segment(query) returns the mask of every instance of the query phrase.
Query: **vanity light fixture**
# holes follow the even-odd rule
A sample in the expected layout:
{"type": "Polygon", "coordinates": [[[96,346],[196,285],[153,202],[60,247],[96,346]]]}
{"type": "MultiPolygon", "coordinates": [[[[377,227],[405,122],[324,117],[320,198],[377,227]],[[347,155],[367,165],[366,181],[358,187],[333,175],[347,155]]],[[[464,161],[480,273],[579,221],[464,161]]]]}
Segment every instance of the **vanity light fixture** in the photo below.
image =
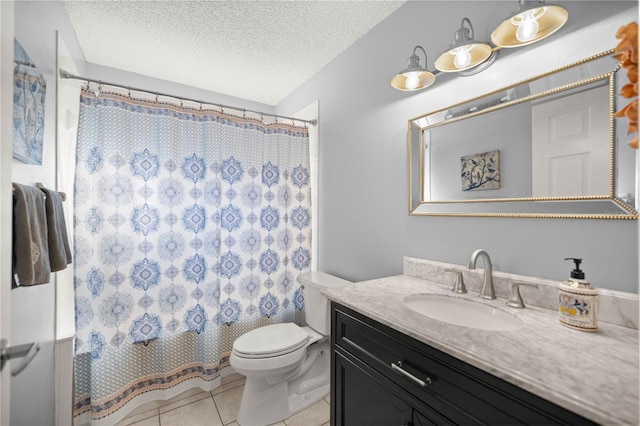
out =
{"type": "Polygon", "coordinates": [[[435,81],[435,74],[420,66],[419,59],[420,59],[416,53],[417,49],[421,50],[425,58],[425,67],[427,62],[427,56],[425,50],[420,46],[416,46],[408,60],[408,67],[394,76],[391,81],[391,85],[396,89],[404,91],[415,91],[423,89],[432,85],[435,81]]]}
{"type": "Polygon", "coordinates": [[[519,8],[508,18],[501,23],[493,32],[491,36],[492,43],[501,48],[509,48],[527,45],[543,39],[551,35],[561,28],[568,21],[568,11],[563,7],[553,4],[548,4],[543,0],[519,0],[519,8]]]}
{"type": "Polygon", "coordinates": [[[454,41],[450,48],[439,56],[435,62],[435,67],[442,72],[458,72],[468,70],[486,62],[487,62],[483,69],[490,65],[495,59],[496,53],[488,43],[475,41],[473,27],[470,20],[466,17],[462,19],[460,28],[455,32],[454,41]]]}

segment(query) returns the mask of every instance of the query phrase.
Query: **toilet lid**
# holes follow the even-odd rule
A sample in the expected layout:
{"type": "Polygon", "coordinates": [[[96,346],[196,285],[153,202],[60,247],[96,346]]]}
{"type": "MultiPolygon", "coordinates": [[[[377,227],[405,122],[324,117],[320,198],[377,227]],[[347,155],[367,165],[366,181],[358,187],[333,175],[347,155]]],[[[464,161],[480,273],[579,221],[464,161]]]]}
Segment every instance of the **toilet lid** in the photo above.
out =
{"type": "Polygon", "coordinates": [[[282,323],[280,324],[274,324],[258,328],[246,333],[234,341],[233,348],[236,353],[252,358],[277,356],[291,352],[304,346],[310,338],[309,334],[303,329],[292,323],[282,323]]]}

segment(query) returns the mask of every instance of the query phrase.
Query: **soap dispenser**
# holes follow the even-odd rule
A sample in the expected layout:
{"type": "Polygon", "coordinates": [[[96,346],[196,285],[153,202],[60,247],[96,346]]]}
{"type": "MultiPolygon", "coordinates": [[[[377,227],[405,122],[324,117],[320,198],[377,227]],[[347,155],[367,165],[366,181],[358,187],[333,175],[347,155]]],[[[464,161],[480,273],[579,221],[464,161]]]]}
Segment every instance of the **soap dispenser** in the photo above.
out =
{"type": "Polygon", "coordinates": [[[559,319],[561,324],[576,329],[584,331],[595,331],[598,327],[597,323],[598,319],[598,290],[586,280],[584,272],[579,268],[583,259],[575,258],[565,258],[565,260],[573,260],[575,267],[571,272],[571,278],[560,283],[559,288],[559,319]]]}

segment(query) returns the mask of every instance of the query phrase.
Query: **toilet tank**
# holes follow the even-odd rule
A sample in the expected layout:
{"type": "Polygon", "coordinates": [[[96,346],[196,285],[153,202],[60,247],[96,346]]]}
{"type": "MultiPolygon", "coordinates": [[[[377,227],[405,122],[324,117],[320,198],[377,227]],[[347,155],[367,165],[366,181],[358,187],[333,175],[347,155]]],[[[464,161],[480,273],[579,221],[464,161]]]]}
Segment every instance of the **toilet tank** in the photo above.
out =
{"type": "Polygon", "coordinates": [[[339,287],[351,284],[351,282],[323,272],[317,271],[301,274],[298,278],[303,287],[305,304],[305,314],[307,324],[316,331],[324,335],[330,335],[330,300],[324,296],[321,292],[323,288],[339,287]]]}

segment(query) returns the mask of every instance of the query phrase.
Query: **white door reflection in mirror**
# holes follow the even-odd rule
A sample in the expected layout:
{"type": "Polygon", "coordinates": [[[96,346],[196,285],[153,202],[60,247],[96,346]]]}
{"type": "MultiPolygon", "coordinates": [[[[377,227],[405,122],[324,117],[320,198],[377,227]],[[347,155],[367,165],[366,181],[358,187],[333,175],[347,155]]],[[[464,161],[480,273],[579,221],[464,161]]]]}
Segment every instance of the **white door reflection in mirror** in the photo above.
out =
{"type": "Polygon", "coordinates": [[[593,196],[610,194],[611,190],[609,183],[610,169],[609,144],[605,142],[609,139],[609,89],[606,85],[537,104],[532,107],[532,141],[533,179],[532,183],[533,197],[593,196]]]}

